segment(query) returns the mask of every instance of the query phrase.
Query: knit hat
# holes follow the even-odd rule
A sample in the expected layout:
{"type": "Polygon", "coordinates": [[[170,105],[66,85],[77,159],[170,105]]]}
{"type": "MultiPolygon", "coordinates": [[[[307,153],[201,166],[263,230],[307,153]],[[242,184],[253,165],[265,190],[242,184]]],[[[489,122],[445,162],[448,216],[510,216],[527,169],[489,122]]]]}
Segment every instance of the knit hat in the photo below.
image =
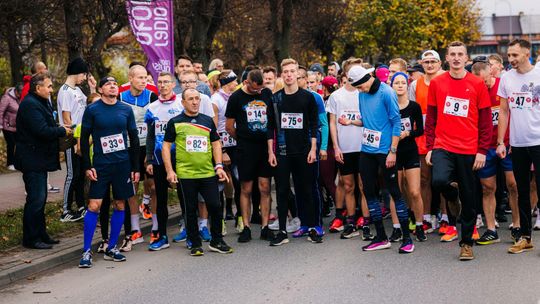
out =
{"type": "Polygon", "coordinates": [[[334,90],[337,89],[338,83],[337,79],[335,77],[331,76],[327,76],[322,80],[321,84],[329,90],[330,90],[333,88],[334,90]]]}
{"type": "Polygon", "coordinates": [[[67,75],[75,75],[83,73],[87,73],[89,72],[88,65],[82,58],[78,57],[73,60],[68,64],[67,69],[67,75]]]}
{"type": "Polygon", "coordinates": [[[376,69],[376,76],[381,82],[386,83],[388,79],[389,75],[389,69],[385,66],[381,66],[376,69]]]}

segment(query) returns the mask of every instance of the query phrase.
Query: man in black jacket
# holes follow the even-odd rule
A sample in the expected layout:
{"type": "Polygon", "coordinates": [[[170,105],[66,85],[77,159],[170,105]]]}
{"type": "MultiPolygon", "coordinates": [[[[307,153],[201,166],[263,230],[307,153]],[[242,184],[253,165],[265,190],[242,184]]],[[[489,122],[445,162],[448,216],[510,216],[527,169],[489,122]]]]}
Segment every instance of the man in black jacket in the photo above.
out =
{"type": "Polygon", "coordinates": [[[58,138],[72,134],[70,127],[57,126],[49,99],[53,91],[51,77],[44,72],[33,76],[30,82],[30,92],[21,103],[17,116],[16,121],[18,127],[16,140],[15,167],[22,172],[27,194],[23,220],[23,246],[36,249],[51,249],[53,244],[57,244],[59,241],[51,239],[46,230],[44,210],[47,197],[47,172],[60,170],[58,138]]]}

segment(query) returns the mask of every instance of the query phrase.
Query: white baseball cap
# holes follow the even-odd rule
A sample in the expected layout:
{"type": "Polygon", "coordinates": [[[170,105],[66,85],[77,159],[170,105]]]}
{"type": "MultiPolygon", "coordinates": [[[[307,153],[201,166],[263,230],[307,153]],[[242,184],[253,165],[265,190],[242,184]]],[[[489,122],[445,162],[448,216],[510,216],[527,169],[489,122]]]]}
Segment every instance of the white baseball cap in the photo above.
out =
{"type": "Polygon", "coordinates": [[[439,61],[441,61],[439,54],[434,50],[428,50],[422,53],[421,60],[423,60],[427,58],[428,57],[432,57],[438,60],[439,61]]]}
{"type": "Polygon", "coordinates": [[[371,73],[375,70],[374,68],[366,69],[359,65],[356,65],[352,67],[351,68],[348,73],[347,72],[349,78],[348,79],[349,83],[353,86],[357,86],[369,80],[371,76],[370,73],[371,73]]]}

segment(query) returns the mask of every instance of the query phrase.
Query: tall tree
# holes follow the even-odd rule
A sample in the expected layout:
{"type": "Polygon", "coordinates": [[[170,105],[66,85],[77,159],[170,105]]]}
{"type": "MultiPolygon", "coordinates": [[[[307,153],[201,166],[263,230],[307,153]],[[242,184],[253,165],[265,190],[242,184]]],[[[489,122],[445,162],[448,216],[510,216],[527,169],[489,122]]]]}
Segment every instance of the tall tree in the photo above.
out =
{"type": "Polygon", "coordinates": [[[83,35],[81,19],[82,19],[81,3],[80,0],[64,0],[63,4],[65,21],[66,38],[68,54],[68,61],[70,61],[77,57],[81,57],[82,53],[83,43],[83,35]]]}
{"type": "Polygon", "coordinates": [[[285,58],[290,57],[290,45],[291,27],[291,23],[294,12],[293,0],[269,0],[271,19],[271,28],[273,35],[273,49],[276,65],[279,67],[281,61],[285,58]]]}

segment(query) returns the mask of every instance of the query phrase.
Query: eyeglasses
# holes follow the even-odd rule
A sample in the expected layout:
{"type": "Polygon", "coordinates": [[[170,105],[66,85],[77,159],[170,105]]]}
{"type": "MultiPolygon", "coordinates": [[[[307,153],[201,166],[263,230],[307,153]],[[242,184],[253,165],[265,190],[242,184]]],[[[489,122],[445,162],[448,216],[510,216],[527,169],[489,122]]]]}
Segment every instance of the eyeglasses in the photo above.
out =
{"type": "Polygon", "coordinates": [[[198,82],[195,80],[192,80],[188,81],[181,81],[181,84],[185,85],[188,84],[195,84],[198,82]]]}
{"type": "Polygon", "coordinates": [[[165,85],[172,83],[172,81],[164,80],[166,81],[158,81],[157,84],[160,85],[164,84],[165,85]]]}

